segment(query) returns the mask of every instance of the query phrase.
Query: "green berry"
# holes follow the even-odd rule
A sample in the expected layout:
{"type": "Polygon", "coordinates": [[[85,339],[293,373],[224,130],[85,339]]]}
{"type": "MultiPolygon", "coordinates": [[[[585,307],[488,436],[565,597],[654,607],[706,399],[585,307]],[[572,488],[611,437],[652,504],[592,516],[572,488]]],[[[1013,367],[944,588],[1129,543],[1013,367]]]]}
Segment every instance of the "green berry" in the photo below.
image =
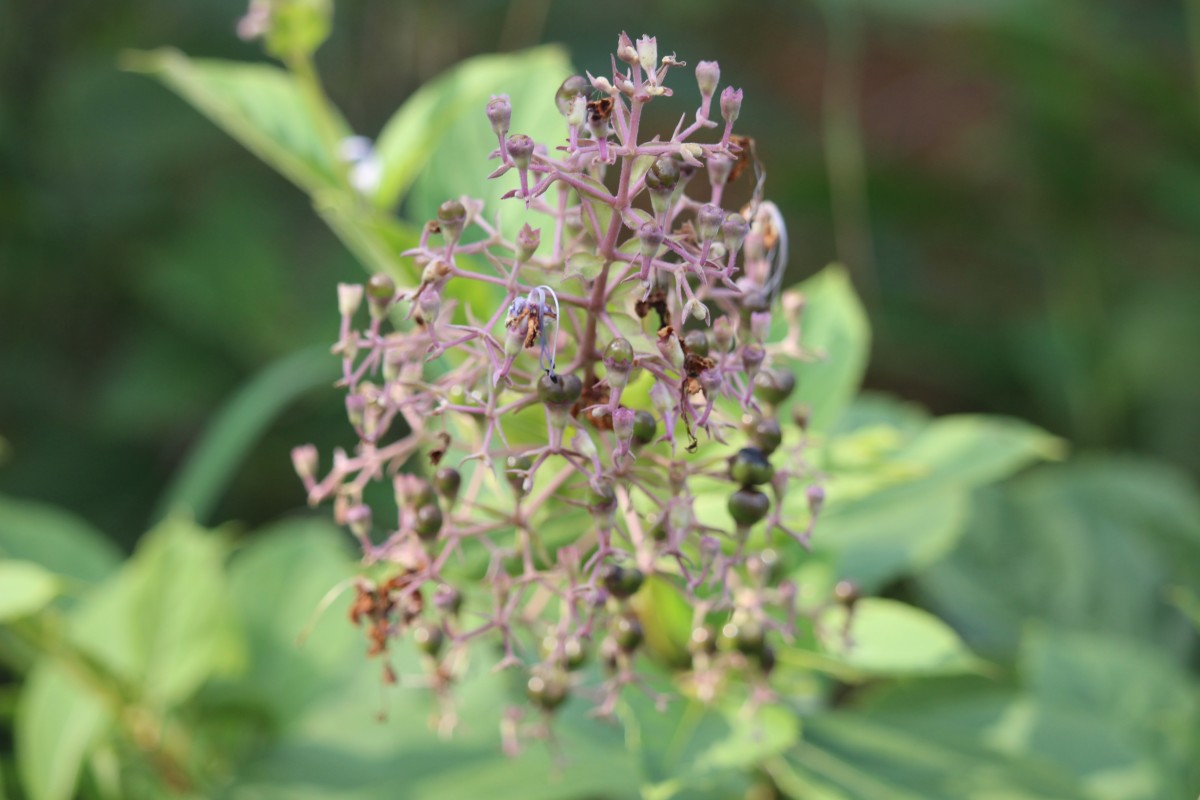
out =
{"type": "Polygon", "coordinates": [[[635,567],[624,567],[614,564],[609,564],[604,567],[601,578],[606,588],[611,595],[620,599],[625,599],[635,594],[644,582],[644,575],[641,570],[635,567]]]}
{"type": "Polygon", "coordinates": [[[764,631],[760,624],[751,620],[745,620],[738,622],[729,622],[722,628],[722,637],[727,646],[746,655],[756,655],[763,650],[765,643],[764,631]]]}
{"type": "Polygon", "coordinates": [[[523,495],[527,471],[533,467],[533,459],[527,456],[510,456],[506,459],[505,476],[507,481],[517,494],[523,495]]]}
{"type": "Polygon", "coordinates": [[[439,494],[451,502],[455,501],[461,486],[462,477],[458,470],[450,467],[443,467],[435,474],[434,484],[439,494]]]}
{"type": "Polygon", "coordinates": [[[419,507],[416,513],[415,531],[422,540],[430,540],[436,538],[443,525],[443,515],[439,507],[433,503],[419,507]]]}
{"type": "Polygon", "coordinates": [[[650,412],[642,410],[635,411],[635,419],[633,439],[640,444],[649,444],[656,438],[657,432],[657,420],[650,412]]]}
{"type": "Polygon", "coordinates": [[[680,174],[679,163],[672,155],[663,155],[658,158],[647,172],[645,176],[645,184],[650,191],[661,192],[671,192],[678,182],[680,174]]]}
{"type": "Polygon", "coordinates": [[[750,432],[750,441],[765,454],[769,456],[776,451],[782,442],[782,432],[781,427],[776,419],[762,418],[753,423],[750,432]]]}
{"type": "Polygon", "coordinates": [[[466,216],[466,210],[460,201],[456,200],[449,200],[442,203],[437,210],[436,214],[438,219],[441,223],[455,225],[453,224],[462,225],[466,216]]]}
{"type": "Polygon", "coordinates": [[[707,357],[710,351],[710,347],[708,337],[706,332],[701,330],[691,330],[685,336],[683,342],[686,351],[690,354],[702,357],[707,357]]]}
{"type": "Polygon", "coordinates": [[[632,368],[635,354],[631,343],[626,338],[618,338],[612,340],[606,348],[604,354],[604,364],[608,369],[623,372],[627,372],[632,368]]]}
{"type": "Polygon", "coordinates": [[[566,677],[561,671],[553,669],[540,669],[533,672],[527,683],[527,694],[531,701],[542,710],[549,712],[553,711],[563,704],[567,698],[569,693],[566,677]]]}
{"type": "Polygon", "coordinates": [[[748,447],[742,449],[729,460],[729,476],[743,487],[762,485],[770,482],[774,476],[774,469],[762,451],[757,448],[748,447]]]}
{"type": "Polygon", "coordinates": [[[573,405],[579,398],[582,391],[582,382],[578,377],[572,374],[544,374],[538,381],[537,389],[539,398],[548,405],[563,407],[573,405]]]}
{"type": "Polygon", "coordinates": [[[728,502],[728,509],[731,516],[740,526],[749,527],[762,520],[768,513],[770,506],[770,500],[765,494],[758,490],[750,487],[743,487],[733,493],[728,502]]]}
{"type": "Polygon", "coordinates": [[[441,650],[444,643],[444,632],[440,627],[426,622],[421,622],[414,626],[412,636],[419,649],[428,655],[436,657],[441,650]]]}
{"type": "Polygon", "coordinates": [[[592,510],[598,512],[610,512],[616,509],[617,501],[616,494],[611,482],[607,479],[602,479],[598,487],[589,485],[589,491],[590,505],[592,510]]]}
{"type": "Polygon", "coordinates": [[[772,405],[777,405],[783,402],[795,391],[796,381],[794,374],[788,370],[778,369],[770,369],[759,372],[755,379],[755,395],[764,401],[772,405]]]}
{"type": "Polygon", "coordinates": [[[390,300],[394,297],[396,289],[393,280],[385,274],[380,273],[372,276],[367,283],[367,292],[368,296],[377,300],[382,300],[386,301],[390,300]]]}
{"type": "MultiPolygon", "coordinates": [[[[587,652],[585,645],[578,637],[570,636],[561,642],[561,652],[566,668],[570,670],[578,669],[586,662],[587,652]]],[[[552,658],[559,652],[560,640],[556,635],[550,634],[545,637],[542,644],[543,654],[546,658],[552,658]]]]}
{"type": "Polygon", "coordinates": [[[631,652],[639,646],[644,638],[642,626],[636,618],[628,615],[622,615],[615,618],[611,627],[611,631],[613,638],[621,650],[627,653],[631,652]]]}

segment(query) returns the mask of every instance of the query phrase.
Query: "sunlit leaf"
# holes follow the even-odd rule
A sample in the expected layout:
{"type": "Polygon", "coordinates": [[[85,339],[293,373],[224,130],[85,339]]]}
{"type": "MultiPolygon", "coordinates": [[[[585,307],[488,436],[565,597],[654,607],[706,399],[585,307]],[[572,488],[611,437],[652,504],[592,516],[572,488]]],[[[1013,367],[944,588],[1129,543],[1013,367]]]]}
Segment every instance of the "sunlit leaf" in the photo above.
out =
{"type": "Polygon", "coordinates": [[[35,563],[27,561],[0,560],[0,622],[14,620],[37,612],[51,602],[61,590],[61,582],[58,577],[35,563]]]}

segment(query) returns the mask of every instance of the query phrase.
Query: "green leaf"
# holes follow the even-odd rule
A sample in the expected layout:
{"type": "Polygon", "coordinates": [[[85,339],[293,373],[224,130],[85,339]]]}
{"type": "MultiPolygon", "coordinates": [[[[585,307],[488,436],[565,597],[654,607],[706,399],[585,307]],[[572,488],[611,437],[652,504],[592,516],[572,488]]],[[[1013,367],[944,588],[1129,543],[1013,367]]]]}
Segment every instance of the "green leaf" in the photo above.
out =
{"type": "Polygon", "coordinates": [[[581,252],[571,255],[566,261],[566,276],[571,277],[579,277],[585,280],[592,280],[599,276],[605,262],[601,257],[595,254],[586,252],[581,252]]]}
{"type": "MultiPolygon", "coordinates": [[[[558,47],[543,47],[514,54],[480,56],[466,61],[422,87],[408,99],[383,128],[376,143],[376,153],[381,163],[381,182],[374,199],[379,207],[391,207],[412,188],[420,173],[431,164],[422,186],[416,219],[431,215],[441,201],[466,194],[496,200],[501,191],[485,195],[479,190],[488,175],[500,162],[488,163],[488,155],[498,144],[484,111],[491,95],[509,94],[513,108],[511,131],[531,135],[538,141],[551,144],[546,137],[555,133],[564,138],[566,129],[554,103],[554,92],[572,70],[564,52],[558,47]],[[558,128],[550,128],[555,119],[558,128]]],[[[503,190],[510,188],[506,179],[503,190]]]]}
{"type": "MultiPolygon", "coordinates": [[[[847,271],[841,265],[832,265],[797,286],[807,301],[802,318],[802,345],[813,353],[817,360],[796,366],[797,388],[789,404],[802,403],[810,408],[810,424],[814,430],[824,432],[833,426],[855,395],[866,369],[870,345],[870,328],[864,310],[851,285],[847,271]]],[[[782,322],[782,314],[777,311],[775,316],[782,322]]]]}
{"type": "Polygon", "coordinates": [[[1186,619],[1162,592],[1165,584],[1197,585],[1200,580],[1200,499],[1182,476],[1160,466],[1124,459],[1103,459],[1043,468],[997,489],[977,493],[965,535],[950,555],[917,576],[919,594],[956,626],[973,645],[986,653],[1007,656],[1015,652],[1022,630],[1030,621],[1044,620],[1061,627],[1118,634],[1167,649],[1184,659],[1191,652],[1194,633],[1186,619]]]}
{"type": "Polygon", "coordinates": [[[226,548],[221,538],[178,518],[172,518],[146,534],[135,555],[118,574],[98,589],[71,620],[71,639],[136,691],[140,699],[154,707],[169,708],[187,700],[209,677],[234,671],[242,662],[242,644],[230,613],[227,588],[222,569],[226,548]]]}
{"type": "Polygon", "coordinates": [[[256,534],[248,546],[233,559],[229,574],[230,596],[248,640],[248,670],[235,687],[255,702],[266,706],[281,721],[302,715],[308,701],[325,689],[337,689],[349,666],[362,660],[361,634],[346,621],[350,594],[343,595],[327,609],[320,608],[326,597],[356,572],[340,530],[325,520],[297,520],[278,524],[256,534]]]}
{"type": "Polygon", "coordinates": [[[0,562],[0,623],[21,618],[38,612],[53,600],[61,590],[60,580],[53,574],[33,562],[4,560],[0,562]]]}
{"type": "Polygon", "coordinates": [[[33,562],[55,573],[85,582],[98,581],[111,572],[120,562],[119,552],[101,533],[76,516],[52,506],[0,496],[0,556],[33,562]]]}
{"type": "Polygon", "coordinates": [[[23,788],[31,800],[65,800],[76,796],[75,790],[84,760],[97,740],[113,721],[105,701],[92,689],[82,684],[78,675],[62,664],[48,657],[40,660],[29,673],[18,702],[15,730],[17,765],[23,788]]]}
{"type": "Polygon", "coordinates": [[[339,362],[323,347],[293,353],[271,364],[247,383],[219,409],[164,493],[156,517],[160,519],[174,512],[188,513],[201,523],[208,520],[221,496],[236,474],[238,467],[274,420],[300,396],[318,387],[330,385],[338,375],[339,362]]]}
{"type": "Polygon", "coordinates": [[[650,576],[639,591],[631,600],[631,604],[637,614],[642,625],[648,650],[664,664],[676,667],[687,667],[690,663],[688,648],[693,620],[693,611],[687,599],[679,589],[668,580],[660,576],[650,576]]]}
{"type": "MultiPolygon", "coordinates": [[[[299,84],[284,70],[267,64],[191,59],[176,50],[162,49],[157,51],[127,53],[122,60],[125,68],[156,77],[257,156],[308,192],[338,185],[336,166],[322,141],[319,126],[299,84]]],[[[337,139],[348,135],[348,127],[339,119],[334,119],[337,139]]]]}
{"type": "Polygon", "coordinates": [[[845,629],[847,611],[841,607],[831,609],[822,616],[820,626],[826,633],[823,643],[828,655],[863,675],[885,675],[896,676],[952,674],[979,670],[983,665],[965,646],[953,630],[937,618],[919,609],[896,601],[877,598],[864,598],[855,605],[847,637],[839,634],[845,629]]]}

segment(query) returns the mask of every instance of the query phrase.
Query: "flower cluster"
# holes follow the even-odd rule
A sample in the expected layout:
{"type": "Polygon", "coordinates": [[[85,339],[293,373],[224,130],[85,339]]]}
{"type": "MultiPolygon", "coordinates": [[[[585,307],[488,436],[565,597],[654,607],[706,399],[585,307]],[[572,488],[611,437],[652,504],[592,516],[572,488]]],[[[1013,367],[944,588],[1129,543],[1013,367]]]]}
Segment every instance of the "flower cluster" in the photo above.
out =
{"type": "Polygon", "coordinates": [[[468,196],[446,201],[423,230],[418,245],[403,254],[416,267],[407,286],[381,273],[364,285],[339,286],[340,339],[347,413],[359,440],[352,453],[335,450],[331,469],[321,477],[315,447],[298,447],[293,455],[311,504],[332,501],[336,519],[357,537],[367,569],[356,582],[352,619],[366,628],[371,654],[385,658],[385,680],[397,680],[385,657],[394,641],[407,636],[426,654],[427,682],[444,701],[444,724],[453,724],[450,687],[467,670],[472,641],[490,636],[498,644],[496,668],[522,669],[529,699],[548,714],[573,694],[591,698],[600,713],[611,712],[624,686],[645,684],[635,665],[648,657],[685,670],[689,692],[709,700],[732,674],[743,679],[756,702],[768,696],[776,646],[793,638],[798,619],[820,609],[803,607],[784,562],[807,543],[825,496],[806,454],[806,414],[792,404],[803,297],[780,289],[787,252],[786,230],[776,207],[762,198],[763,172],[751,139],[733,134],[743,92],[719,87],[718,63],[702,61],[694,68],[702,99],[690,124],[681,119],[669,138],[642,136],[643,109],[670,94],[666,77],[685,66],[672,55],[659,57],[655,38],[620,35],[610,77],[568,77],[553,99],[566,122],[560,142],[538,142],[510,128],[512,107],[506,95],[491,99],[485,113],[496,138],[494,179],[511,183],[505,201],[523,204],[527,223],[511,235],[468,196]],[[690,630],[648,637],[664,601],[691,611],[690,630]],[[742,175],[748,204],[731,212],[721,202],[742,175]],[[606,677],[592,681],[580,667],[595,658],[606,677]],[[800,498],[785,520],[784,497],[800,498]],[[384,481],[393,491],[371,494],[384,481]]]}

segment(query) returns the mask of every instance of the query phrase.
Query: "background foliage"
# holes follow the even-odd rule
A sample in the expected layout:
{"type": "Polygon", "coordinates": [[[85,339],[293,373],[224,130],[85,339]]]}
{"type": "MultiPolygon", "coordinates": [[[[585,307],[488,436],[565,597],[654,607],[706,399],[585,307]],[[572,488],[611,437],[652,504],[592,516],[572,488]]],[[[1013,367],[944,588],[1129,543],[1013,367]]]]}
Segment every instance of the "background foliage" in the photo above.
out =
{"type": "MultiPolygon", "coordinates": [[[[935,0],[765,4],[751,13],[714,3],[573,7],[536,0],[340,4],[336,34],[317,59],[350,128],[374,135],[401,106],[400,129],[430,138],[390,149],[390,191],[418,218],[463,180],[433,144],[471,142],[489,77],[536,86],[565,54],[552,49],[455,73],[404,102],[420,86],[467,55],[563,41],[577,65],[600,64],[619,29],[653,32],[685,58],[720,57],[725,78],[747,89],[744,119],[770,169],[770,192],[790,222],[796,280],[839,258],[851,269],[811,277],[814,336],[839,342],[830,377],[809,376],[843,407],[871,350],[864,394],[837,417],[825,455],[837,478],[818,554],[793,566],[813,591],[846,574],[883,597],[865,603],[851,651],[825,651],[807,642],[780,655],[788,703],[753,726],[736,715],[681,706],[662,717],[631,701],[620,728],[599,726],[568,705],[561,766],[544,750],[512,762],[499,754],[492,723],[508,681],[481,674],[464,695],[472,725],[448,746],[428,732],[421,692],[380,693],[349,628],[331,611],[299,649],[293,640],[326,590],[353,570],[336,530],[296,512],[301,497],[285,453],[298,440],[342,445],[344,421],[324,345],[335,337],[332,286],[363,272],[312,211],[336,226],[343,208],[324,189],[320,148],[294,121],[304,108],[266,72],[195,71],[175,56],[124,64],[155,71],[208,112],[253,87],[231,126],[248,117],[273,133],[256,150],[312,194],[311,202],[150,80],[118,70],[118,49],[170,44],[197,56],[259,60],[231,34],[242,3],[8,4],[0,8],[0,225],[0,459],[0,670],[1,796],[70,797],[78,777],[87,796],[395,796],[474,795],[470,781],[501,797],[727,796],[752,788],[815,798],[1187,798],[1200,791],[1195,624],[1200,615],[1200,506],[1194,487],[1200,371],[1187,346],[1200,340],[1198,110],[1187,4],[1002,0],[966,5],[935,0]],[[1033,462],[1064,455],[1063,438],[1082,455],[996,482],[1033,462]],[[862,296],[875,334],[869,339],[850,281],[862,296]],[[1027,418],[1040,427],[979,415],[983,411],[1027,418]],[[949,416],[938,419],[880,389],[949,416]]],[[[372,233],[402,240],[401,226],[372,233]]]]}

